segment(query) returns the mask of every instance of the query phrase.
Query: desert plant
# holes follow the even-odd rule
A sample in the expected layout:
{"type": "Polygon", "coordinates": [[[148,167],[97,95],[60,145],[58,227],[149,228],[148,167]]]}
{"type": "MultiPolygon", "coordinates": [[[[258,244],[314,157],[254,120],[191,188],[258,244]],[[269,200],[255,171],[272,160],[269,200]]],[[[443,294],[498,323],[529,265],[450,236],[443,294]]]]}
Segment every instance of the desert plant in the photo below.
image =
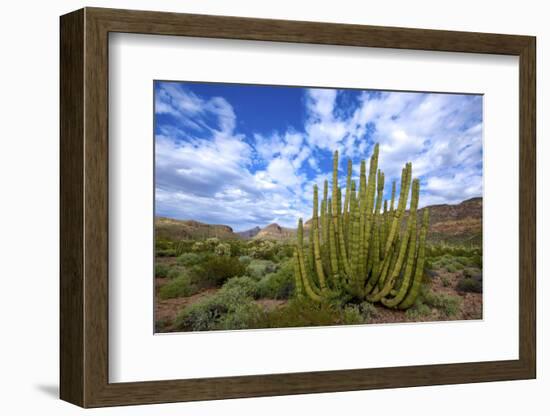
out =
{"type": "Polygon", "coordinates": [[[299,220],[295,253],[296,289],[297,296],[306,296],[317,302],[332,297],[331,293],[343,291],[359,299],[366,299],[370,302],[381,302],[388,307],[411,307],[418,293],[415,289],[415,282],[423,276],[425,256],[425,241],[429,221],[428,210],[424,208],[423,221],[420,236],[417,236],[417,209],[419,200],[420,184],[418,179],[412,180],[412,163],[407,163],[401,172],[401,185],[397,208],[394,209],[395,182],[392,186],[392,201],[389,209],[382,210],[384,187],[384,175],[378,168],[378,157],[379,147],[376,143],[370,162],[368,180],[365,160],[361,161],[358,188],[352,178],[352,163],[348,161],[345,199],[342,206],[342,193],[338,180],[338,151],[334,153],[333,166],[332,197],[328,198],[328,184],[324,183],[323,198],[320,204],[317,184],[313,190],[313,209],[309,245],[306,249],[303,239],[303,220],[299,220]],[[409,213],[404,230],[400,231],[410,191],[412,193],[409,213]]]}
{"type": "Polygon", "coordinates": [[[273,262],[269,260],[253,260],[247,265],[246,270],[247,274],[256,279],[260,279],[267,274],[273,272],[277,269],[277,265],[273,262]]]}
{"type": "Polygon", "coordinates": [[[163,263],[158,263],[156,264],[155,265],[155,277],[162,278],[163,278],[167,277],[168,273],[169,273],[170,269],[168,265],[163,263]]]}
{"type": "Polygon", "coordinates": [[[165,285],[160,288],[159,293],[160,298],[164,300],[173,298],[190,296],[197,292],[198,289],[197,286],[192,283],[188,275],[182,274],[169,282],[165,285]]]}
{"type": "MultiPolygon", "coordinates": [[[[220,329],[228,329],[229,324],[227,319],[227,315],[240,311],[247,308],[253,308],[253,299],[240,287],[234,286],[220,289],[216,294],[202,299],[199,301],[186,307],[180,312],[176,318],[175,323],[176,328],[183,330],[202,331],[220,329]]],[[[246,325],[250,325],[249,321],[246,325]]]]}
{"type": "Polygon", "coordinates": [[[457,284],[457,288],[458,290],[463,292],[482,293],[482,282],[473,278],[468,277],[461,279],[457,284]]]}
{"type": "Polygon", "coordinates": [[[180,264],[186,266],[192,266],[198,264],[202,261],[203,257],[203,256],[196,253],[190,252],[188,253],[184,253],[178,256],[176,261],[180,264]]]}
{"type": "Polygon", "coordinates": [[[430,291],[426,291],[423,295],[423,299],[424,303],[439,310],[444,313],[448,317],[452,317],[456,315],[459,311],[461,303],[462,302],[460,297],[446,294],[442,293],[435,293],[430,291]]]}
{"type": "Polygon", "coordinates": [[[295,283],[294,278],[293,261],[288,261],[283,263],[276,272],[266,274],[257,284],[258,292],[258,297],[262,298],[279,299],[288,299],[293,295],[295,283]]]}
{"type": "Polygon", "coordinates": [[[258,296],[258,282],[248,276],[240,276],[231,278],[224,283],[223,288],[225,290],[230,290],[234,288],[238,288],[239,289],[248,296],[254,297],[254,298],[258,296]]]}
{"type": "Polygon", "coordinates": [[[226,243],[220,243],[215,247],[214,252],[215,254],[221,256],[231,256],[231,248],[230,244],[226,243]]]}
{"type": "Polygon", "coordinates": [[[190,269],[190,273],[194,282],[198,283],[204,287],[211,286],[220,286],[231,277],[244,275],[246,268],[237,258],[232,257],[216,256],[210,255],[203,260],[199,265],[194,266],[190,269]]]}

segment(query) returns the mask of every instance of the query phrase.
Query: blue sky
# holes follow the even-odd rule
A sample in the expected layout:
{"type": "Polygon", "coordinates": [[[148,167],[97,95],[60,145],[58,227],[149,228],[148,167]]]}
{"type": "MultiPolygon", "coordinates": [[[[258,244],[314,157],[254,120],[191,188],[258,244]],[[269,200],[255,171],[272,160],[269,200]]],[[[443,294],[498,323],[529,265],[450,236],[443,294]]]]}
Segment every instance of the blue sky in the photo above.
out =
{"type": "Polygon", "coordinates": [[[239,231],[276,222],[285,227],[295,227],[299,217],[311,217],[313,184],[321,186],[325,178],[331,180],[333,151],[339,149],[341,186],[345,185],[344,170],[349,157],[354,163],[354,176],[358,176],[360,159],[369,159],[375,142],[380,144],[379,166],[386,175],[386,198],[390,194],[392,180],[398,180],[403,165],[408,161],[413,163],[413,176],[421,179],[420,206],[451,203],[482,195],[482,95],[439,94],[338,89],[156,81],[154,85],[155,101],[155,192],[156,215],[228,225],[239,231]]]}

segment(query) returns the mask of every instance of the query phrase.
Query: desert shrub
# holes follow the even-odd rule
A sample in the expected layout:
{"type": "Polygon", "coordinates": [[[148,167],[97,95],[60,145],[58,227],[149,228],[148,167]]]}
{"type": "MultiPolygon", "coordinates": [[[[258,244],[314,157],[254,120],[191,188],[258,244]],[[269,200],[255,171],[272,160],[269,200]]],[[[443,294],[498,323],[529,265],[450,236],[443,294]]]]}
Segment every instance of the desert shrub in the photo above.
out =
{"type": "Polygon", "coordinates": [[[161,239],[156,239],[155,242],[155,249],[157,250],[161,250],[172,249],[173,247],[173,242],[169,240],[161,239]]]}
{"type": "Polygon", "coordinates": [[[168,277],[167,276],[170,269],[168,265],[162,263],[159,263],[155,264],[155,277],[162,278],[168,277]]]}
{"type": "Polygon", "coordinates": [[[179,267],[176,266],[174,267],[175,266],[171,267],[166,277],[170,279],[174,279],[186,273],[185,270],[179,267]]]}
{"type": "Polygon", "coordinates": [[[233,257],[207,256],[200,265],[196,265],[191,268],[190,272],[193,281],[205,287],[212,286],[219,286],[232,277],[246,274],[245,273],[245,266],[237,259],[233,257]]]}
{"type": "Polygon", "coordinates": [[[277,253],[278,247],[277,243],[267,240],[250,240],[247,245],[247,254],[252,257],[256,259],[270,260],[274,260],[277,253]]]}
{"type": "Polygon", "coordinates": [[[228,330],[232,330],[253,328],[257,328],[261,327],[261,322],[263,322],[264,316],[264,312],[261,307],[250,301],[237,305],[234,309],[222,316],[218,323],[216,325],[216,329],[228,330]]]}
{"type": "Polygon", "coordinates": [[[270,328],[301,327],[335,325],[341,320],[341,313],[327,302],[317,303],[305,298],[300,299],[291,299],[285,307],[271,310],[265,313],[264,318],[259,327],[270,328]]]}
{"type": "Polygon", "coordinates": [[[156,252],[156,256],[159,257],[172,257],[176,256],[176,250],[174,249],[157,249],[156,252]]]}
{"type": "Polygon", "coordinates": [[[238,257],[243,255],[246,254],[246,243],[240,240],[228,240],[225,244],[229,244],[232,256],[238,257]]]}
{"type": "Polygon", "coordinates": [[[364,323],[364,318],[361,309],[359,305],[348,305],[343,309],[342,314],[342,324],[347,325],[360,324],[364,323]]]}
{"type": "Polygon", "coordinates": [[[293,296],[295,283],[293,265],[292,261],[285,261],[276,272],[269,273],[259,280],[257,285],[258,289],[258,295],[260,298],[281,299],[287,299],[293,296]]]}
{"type": "Polygon", "coordinates": [[[376,307],[376,306],[369,302],[365,301],[365,302],[361,303],[360,307],[361,313],[365,322],[367,322],[372,318],[376,317],[378,315],[378,311],[376,307]]]}
{"type": "Polygon", "coordinates": [[[467,265],[471,264],[471,258],[464,256],[457,256],[456,258],[455,256],[455,261],[463,265],[463,266],[467,266],[467,265]]]}
{"type": "Polygon", "coordinates": [[[480,269],[476,268],[465,268],[463,272],[464,277],[469,278],[480,281],[482,280],[482,272],[480,269]]]}
{"type": "Polygon", "coordinates": [[[225,243],[221,243],[217,245],[214,250],[214,253],[219,256],[231,256],[231,247],[229,244],[225,243]]]}
{"type": "Polygon", "coordinates": [[[193,244],[191,249],[192,249],[193,252],[203,252],[208,250],[208,245],[204,243],[206,242],[200,241],[198,241],[193,244]]]}
{"type": "Polygon", "coordinates": [[[197,286],[192,283],[188,275],[183,274],[175,278],[165,285],[160,288],[159,294],[160,298],[164,300],[173,298],[190,296],[198,292],[197,286]]]}
{"type": "Polygon", "coordinates": [[[209,237],[211,238],[207,238],[204,242],[205,246],[210,250],[214,250],[216,246],[220,244],[220,239],[216,237],[209,237]]]}
{"type": "Polygon", "coordinates": [[[187,266],[192,266],[198,264],[203,260],[203,256],[193,252],[187,252],[189,253],[184,253],[177,257],[177,262],[182,265],[187,266]]]}
{"type": "Polygon", "coordinates": [[[459,296],[455,296],[441,293],[438,294],[430,291],[423,294],[423,301],[429,306],[434,307],[441,311],[448,317],[453,317],[459,312],[461,303],[461,299],[459,296]]]}
{"type": "Polygon", "coordinates": [[[444,287],[448,287],[450,286],[450,282],[448,278],[444,276],[442,277],[441,278],[441,282],[443,286],[444,287]]]}
{"type": "Polygon", "coordinates": [[[256,279],[260,279],[267,274],[275,271],[277,267],[276,264],[271,261],[267,260],[254,260],[249,263],[246,269],[247,274],[256,279]]]}
{"type": "Polygon", "coordinates": [[[418,302],[412,307],[406,310],[406,316],[408,319],[415,320],[425,317],[431,314],[431,308],[423,303],[419,302],[418,302]]]}
{"type": "Polygon", "coordinates": [[[243,255],[238,258],[240,262],[246,266],[248,266],[251,262],[253,260],[252,257],[245,255],[243,255]]]}
{"type": "Polygon", "coordinates": [[[467,277],[460,280],[457,285],[457,290],[464,292],[481,293],[482,293],[482,282],[469,277],[467,277]]]}
{"type": "Polygon", "coordinates": [[[449,272],[453,273],[458,271],[458,266],[457,268],[456,264],[450,263],[451,264],[447,264],[446,269],[449,272]]]}
{"type": "Polygon", "coordinates": [[[231,290],[235,288],[240,290],[246,295],[255,298],[258,296],[258,282],[250,277],[248,276],[240,276],[231,278],[224,283],[223,288],[225,290],[231,290]]]}
{"type": "Polygon", "coordinates": [[[286,243],[282,243],[278,245],[275,257],[275,259],[279,261],[283,261],[285,260],[293,257],[294,249],[294,245],[286,243]]]}
{"type": "Polygon", "coordinates": [[[253,302],[252,298],[245,293],[240,287],[229,287],[221,289],[214,295],[204,298],[197,302],[184,308],[177,317],[175,323],[176,327],[181,330],[204,331],[209,330],[220,329],[220,326],[227,329],[229,320],[226,316],[239,310],[242,319],[243,310],[250,306],[253,302]]]}

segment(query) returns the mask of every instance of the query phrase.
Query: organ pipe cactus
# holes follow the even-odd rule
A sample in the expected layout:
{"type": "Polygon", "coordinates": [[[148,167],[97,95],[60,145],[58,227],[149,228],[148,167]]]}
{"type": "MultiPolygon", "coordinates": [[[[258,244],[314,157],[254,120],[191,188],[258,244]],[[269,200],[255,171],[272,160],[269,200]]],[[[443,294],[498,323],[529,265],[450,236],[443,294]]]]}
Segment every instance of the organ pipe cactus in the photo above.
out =
{"type": "Polygon", "coordinates": [[[326,180],[323,185],[322,199],[320,201],[318,186],[314,185],[312,217],[310,224],[308,247],[304,243],[304,230],[303,219],[299,220],[296,246],[294,254],[296,297],[306,296],[314,301],[320,302],[340,294],[358,299],[382,303],[385,307],[405,309],[413,305],[419,293],[424,271],[426,235],[429,221],[428,210],[424,208],[422,226],[418,234],[417,220],[420,189],[419,179],[412,179],[412,164],[407,162],[402,170],[396,207],[397,185],[392,183],[390,201],[384,199],[385,174],[378,168],[379,148],[377,143],[373,149],[367,176],[366,160],[361,161],[358,181],[352,178],[352,162],[348,160],[344,192],[340,186],[338,173],[339,159],[337,150],[333,159],[332,190],[326,180]],[[408,217],[404,214],[409,203],[408,217]]]}

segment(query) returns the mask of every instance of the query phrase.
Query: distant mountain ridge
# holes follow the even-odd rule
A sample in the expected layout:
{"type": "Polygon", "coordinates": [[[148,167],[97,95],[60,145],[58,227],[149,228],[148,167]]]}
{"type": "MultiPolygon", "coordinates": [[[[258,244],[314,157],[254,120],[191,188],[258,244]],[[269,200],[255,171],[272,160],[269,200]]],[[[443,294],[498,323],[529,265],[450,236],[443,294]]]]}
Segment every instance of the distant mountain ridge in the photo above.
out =
{"type": "Polygon", "coordinates": [[[287,240],[295,238],[296,234],[296,229],[282,227],[275,223],[273,223],[261,229],[254,238],[255,239],[280,240],[287,240]]]}
{"type": "Polygon", "coordinates": [[[236,234],[245,239],[249,239],[255,237],[261,230],[262,229],[258,226],[252,228],[251,229],[239,232],[236,232],[236,234]]]}
{"type": "MultiPolygon", "coordinates": [[[[482,238],[482,197],[467,199],[459,204],[446,204],[432,205],[427,207],[430,211],[430,227],[428,235],[428,242],[440,242],[481,244],[482,238]]],[[[174,240],[187,239],[200,239],[214,237],[224,240],[231,239],[256,239],[284,241],[295,239],[296,229],[283,227],[276,223],[270,224],[262,228],[258,226],[241,232],[235,232],[230,226],[209,224],[193,220],[179,220],[158,216],[155,220],[155,229],[157,238],[174,240]]],[[[304,223],[304,230],[307,235],[311,225],[311,218],[304,223]]],[[[418,213],[420,217],[425,208],[421,208],[418,213]]],[[[405,217],[409,214],[405,212],[405,217]]]]}

